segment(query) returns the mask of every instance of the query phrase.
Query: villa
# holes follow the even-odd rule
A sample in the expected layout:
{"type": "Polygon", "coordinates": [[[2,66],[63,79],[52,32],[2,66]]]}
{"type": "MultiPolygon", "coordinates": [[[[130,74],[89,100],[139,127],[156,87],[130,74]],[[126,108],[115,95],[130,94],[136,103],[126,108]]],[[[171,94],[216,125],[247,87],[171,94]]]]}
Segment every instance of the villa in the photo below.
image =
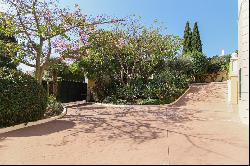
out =
{"type": "Polygon", "coordinates": [[[231,60],[230,79],[229,84],[231,88],[229,88],[229,99],[230,103],[238,108],[240,117],[242,122],[246,124],[249,124],[249,0],[239,0],[238,3],[238,54],[234,53],[232,56],[231,60]]]}
{"type": "Polygon", "coordinates": [[[249,0],[239,0],[239,8],[238,29],[238,34],[239,62],[239,106],[240,114],[243,119],[243,122],[248,123],[249,123],[249,0]]]}
{"type": "MultiPolygon", "coordinates": [[[[183,39],[175,35],[163,34],[160,27],[156,26],[148,27],[136,19],[128,17],[128,22],[122,23],[115,18],[103,16],[93,17],[85,15],[86,6],[91,1],[81,2],[75,6],[76,10],[60,8],[61,5],[72,5],[66,0],[22,1],[6,0],[11,10],[5,13],[1,13],[3,1],[0,1],[0,165],[12,164],[31,165],[132,165],[249,165],[249,0],[238,0],[238,12],[237,1],[181,1],[163,0],[134,4],[136,2],[105,2],[92,3],[94,9],[98,12],[107,5],[109,10],[116,8],[119,15],[125,11],[120,10],[131,5],[137,9],[151,9],[148,17],[167,16],[167,12],[171,9],[168,5],[176,6],[175,11],[182,14],[185,20],[191,13],[195,19],[200,20],[203,29],[199,32],[198,21],[194,23],[194,29],[190,28],[189,20],[186,24],[183,39]],[[33,72],[24,72],[15,67],[8,67],[17,57],[20,62],[34,68],[33,72]],[[231,56],[224,51],[219,55],[206,57],[205,51],[211,54],[226,44],[234,44],[224,50],[236,50],[231,56]],[[211,37],[211,42],[205,41],[203,46],[210,45],[208,50],[202,48],[202,42],[200,33],[206,31],[204,38],[211,37]],[[18,38],[17,42],[5,40],[10,35],[18,38]],[[189,11],[195,7],[199,9],[204,6],[206,10],[189,11]],[[85,6],[82,14],[79,5],[85,6]],[[164,13],[159,12],[162,5],[164,13]],[[222,13],[219,9],[227,7],[222,13]],[[217,26],[219,21],[223,26],[217,26]],[[120,25],[113,25],[114,21],[120,25]],[[14,54],[11,58],[6,56],[14,54]],[[157,7],[155,12],[152,7],[157,7]],[[238,41],[232,37],[238,37],[238,41]],[[212,10],[216,12],[206,12],[212,10]]],[[[184,22],[171,12],[167,21],[173,16],[173,22],[177,23],[184,22]]]]}

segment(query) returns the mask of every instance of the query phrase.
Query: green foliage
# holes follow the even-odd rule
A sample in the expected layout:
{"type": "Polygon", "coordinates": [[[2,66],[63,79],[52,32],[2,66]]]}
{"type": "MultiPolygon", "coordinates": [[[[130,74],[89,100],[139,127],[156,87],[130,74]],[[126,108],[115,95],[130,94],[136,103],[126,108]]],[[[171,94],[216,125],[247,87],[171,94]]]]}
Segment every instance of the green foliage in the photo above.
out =
{"type": "Polygon", "coordinates": [[[14,125],[38,120],[43,118],[46,109],[47,103],[47,98],[46,93],[42,86],[37,83],[31,76],[24,74],[19,71],[7,69],[3,68],[4,69],[0,69],[0,121],[0,127],[5,127],[14,125]]]}
{"type": "Polygon", "coordinates": [[[198,83],[205,82],[206,77],[210,76],[212,80],[217,78],[217,76],[219,73],[220,72],[224,72],[228,73],[229,72],[229,68],[231,55],[219,56],[215,56],[208,58],[202,53],[195,51],[197,52],[190,52],[182,56],[183,62],[185,62],[181,64],[181,67],[185,66],[189,68],[184,69],[184,71],[188,71],[186,73],[191,80],[191,82],[200,82],[198,83]]]}
{"type": "Polygon", "coordinates": [[[202,43],[198,26],[198,24],[199,23],[195,22],[193,30],[193,33],[190,27],[189,22],[187,22],[186,25],[184,33],[183,49],[182,54],[184,55],[194,52],[198,52],[202,53],[203,52],[202,49],[202,43]]]}
{"type": "MultiPolygon", "coordinates": [[[[191,59],[183,57],[177,57],[173,59],[167,61],[166,65],[170,71],[176,75],[176,77],[185,77],[185,78],[189,83],[191,80],[191,78],[193,74],[193,63],[191,59]]],[[[183,83],[185,84],[186,82],[185,80],[183,83]]],[[[179,82],[180,85],[182,82],[179,82]]]]}
{"type": "Polygon", "coordinates": [[[86,71],[87,76],[90,78],[97,79],[103,76],[109,79],[113,78],[119,82],[123,84],[128,84],[134,80],[139,76],[147,79],[154,73],[161,68],[164,63],[165,59],[174,57],[180,49],[180,42],[179,38],[173,36],[160,34],[158,30],[150,30],[140,27],[141,31],[124,31],[120,30],[111,32],[103,31],[98,32],[95,36],[92,37],[91,42],[94,48],[89,51],[89,56],[85,58],[80,64],[86,71]],[[123,40],[124,44],[120,46],[119,45],[120,40],[123,40]],[[129,34],[135,34],[132,36],[129,34]]]}
{"type": "MultiPolygon", "coordinates": [[[[12,61],[11,56],[5,48],[4,46],[9,44],[11,45],[17,43],[17,42],[14,36],[7,36],[5,32],[0,30],[0,67],[6,67],[10,69],[16,69],[17,65],[17,64],[12,61]]],[[[1,22],[0,24],[2,24],[1,22]]]]}
{"type": "MultiPolygon", "coordinates": [[[[139,78],[132,83],[128,85],[122,86],[116,86],[111,93],[106,93],[108,97],[105,98],[103,102],[110,102],[116,104],[164,104],[173,102],[177,98],[181,95],[188,86],[188,80],[187,75],[179,74],[180,71],[174,72],[169,72],[175,69],[170,67],[166,67],[158,73],[155,73],[153,77],[147,81],[142,78],[139,78]]],[[[109,89],[111,88],[106,88],[109,89]]]]}
{"type": "Polygon", "coordinates": [[[179,97],[183,90],[187,88],[188,86],[188,79],[185,74],[179,74],[179,73],[174,70],[176,69],[169,67],[164,68],[159,74],[156,74],[152,80],[151,79],[149,83],[147,86],[146,92],[143,94],[148,95],[150,95],[146,97],[149,98],[159,99],[166,102],[167,103],[173,102],[175,99],[179,97]]]}
{"type": "Polygon", "coordinates": [[[205,77],[206,73],[207,75],[208,65],[208,60],[204,54],[200,52],[193,52],[191,56],[192,57],[192,61],[193,65],[192,70],[193,73],[192,73],[195,78],[195,82],[204,82],[205,80],[206,75],[205,77]]]}
{"type": "Polygon", "coordinates": [[[213,57],[214,58],[208,58],[209,63],[208,66],[208,72],[207,70],[208,74],[219,73],[217,72],[221,71],[221,62],[217,60],[219,59],[213,57]]]}
{"type": "Polygon", "coordinates": [[[87,42],[89,35],[91,35],[99,25],[106,24],[111,24],[119,22],[120,20],[104,16],[100,16],[93,18],[84,14],[81,10],[79,5],[75,5],[75,10],[73,11],[69,8],[61,8],[58,0],[45,0],[41,1],[33,0],[32,1],[28,0],[15,1],[11,0],[4,0],[2,3],[8,6],[8,8],[5,13],[0,12],[0,21],[4,20],[6,24],[0,24],[0,31],[5,30],[8,35],[10,34],[16,36],[19,42],[17,46],[11,49],[5,44],[0,43],[8,51],[18,52],[18,56],[14,57],[16,61],[17,61],[35,69],[35,78],[41,85],[43,75],[45,71],[55,64],[62,61],[70,59],[79,59],[86,54],[86,50],[89,46],[87,42]]]}
{"type": "Polygon", "coordinates": [[[215,74],[215,75],[219,73],[220,72],[224,72],[228,73],[229,71],[230,61],[231,55],[217,56],[219,55],[215,56],[214,56],[210,58],[208,58],[208,68],[207,73],[210,74],[215,74]]]}
{"type": "Polygon", "coordinates": [[[80,70],[78,70],[78,62],[76,62],[70,65],[64,62],[60,62],[56,64],[55,64],[48,69],[46,73],[45,71],[44,78],[44,79],[48,80],[52,80],[53,74],[55,72],[56,72],[56,76],[62,80],[77,81],[83,81],[85,78],[84,72],[80,70]]]}
{"type": "Polygon", "coordinates": [[[220,71],[225,71],[229,72],[230,64],[231,55],[225,55],[220,58],[221,60],[221,67],[220,71]]]}
{"type": "Polygon", "coordinates": [[[199,23],[195,22],[192,35],[192,43],[191,41],[192,48],[192,52],[198,52],[202,53],[202,44],[200,36],[199,27],[198,29],[198,24],[199,23]]]}
{"type": "Polygon", "coordinates": [[[63,112],[63,107],[61,103],[57,101],[55,97],[53,96],[49,96],[48,99],[48,105],[45,113],[45,117],[51,117],[59,115],[63,112]]]}
{"type": "Polygon", "coordinates": [[[3,67],[1,68],[5,67],[11,69],[16,69],[17,65],[14,63],[13,62],[10,57],[6,56],[7,55],[0,54],[0,67],[3,67]]]}
{"type": "Polygon", "coordinates": [[[160,69],[156,70],[157,72],[154,73],[152,78],[145,79],[143,76],[139,76],[128,84],[123,84],[116,80],[109,81],[100,75],[95,87],[94,91],[97,97],[95,98],[97,101],[101,101],[109,103],[120,104],[135,104],[133,103],[142,104],[146,104],[148,100],[152,100],[156,101],[155,103],[168,103],[172,102],[181,95],[184,90],[188,87],[189,80],[188,75],[191,71],[191,64],[185,60],[179,59],[172,59],[164,63],[160,69]]]}
{"type": "Polygon", "coordinates": [[[192,38],[192,32],[188,21],[186,24],[186,25],[184,33],[183,49],[183,54],[185,54],[189,52],[192,52],[192,42],[191,44],[192,38]]]}
{"type": "Polygon", "coordinates": [[[168,102],[173,101],[179,91],[178,87],[180,83],[178,79],[182,78],[175,71],[167,67],[167,62],[174,58],[180,50],[181,46],[181,40],[177,37],[170,35],[163,35],[160,29],[154,28],[150,29],[142,26],[133,24],[128,26],[116,29],[112,31],[99,31],[89,39],[92,48],[87,51],[89,55],[80,62],[79,66],[86,73],[88,78],[95,80],[96,84],[94,90],[94,97],[96,101],[118,103],[116,102],[136,104],[138,99],[155,99],[168,102]],[[165,69],[169,70],[168,75],[161,78],[161,74],[165,69]]]}

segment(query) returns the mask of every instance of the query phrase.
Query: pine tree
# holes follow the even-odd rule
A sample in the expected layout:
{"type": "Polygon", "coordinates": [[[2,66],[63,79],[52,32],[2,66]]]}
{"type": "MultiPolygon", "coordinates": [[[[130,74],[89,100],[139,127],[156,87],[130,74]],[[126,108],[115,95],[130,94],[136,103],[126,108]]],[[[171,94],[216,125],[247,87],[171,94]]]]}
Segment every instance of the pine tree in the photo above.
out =
{"type": "Polygon", "coordinates": [[[195,22],[193,30],[191,43],[192,47],[192,52],[197,52],[195,51],[202,53],[202,44],[199,31],[198,24],[199,23],[195,22]]]}
{"type": "Polygon", "coordinates": [[[192,51],[191,38],[192,40],[192,33],[191,29],[189,25],[189,21],[188,23],[187,21],[184,33],[184,41],[183,50],[183,54],[185,54],[192,51]]]}

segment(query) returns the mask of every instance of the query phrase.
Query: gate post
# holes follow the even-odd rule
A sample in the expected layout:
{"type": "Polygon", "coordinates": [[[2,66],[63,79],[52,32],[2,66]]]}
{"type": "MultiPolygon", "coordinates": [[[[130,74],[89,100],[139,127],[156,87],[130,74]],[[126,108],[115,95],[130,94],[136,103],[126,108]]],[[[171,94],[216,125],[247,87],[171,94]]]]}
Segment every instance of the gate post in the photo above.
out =
{"type": "Polygon", "coordinates": [[[237,53],[233,53],[230,61],[230,70],[229,75],[230,81],[229,85],[231,85],[227,88],[231,88],[229,90],[230,92],[228,97],[230,97],[229,102],[230,100],[231,104],[233,104],[237,105],[238,104],[239,96],[239,83],[238,78],[239,80],[238,71],[238,55],[237,53]]]}
{"type": "Polygon", "coordinates": [[[85,81],[87,84],[87,99],[86,97],[87,102],[90,102],[93,98],[93,89],[95,85],[95,81],[94,80],[90,80],[86,78],[85,81]]]}

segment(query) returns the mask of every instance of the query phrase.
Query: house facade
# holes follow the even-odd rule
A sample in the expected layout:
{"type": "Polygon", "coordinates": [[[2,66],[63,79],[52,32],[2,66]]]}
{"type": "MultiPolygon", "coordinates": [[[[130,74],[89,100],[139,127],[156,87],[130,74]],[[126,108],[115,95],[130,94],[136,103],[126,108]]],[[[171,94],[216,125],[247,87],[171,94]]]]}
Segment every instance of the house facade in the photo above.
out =
{"type": "Polygon", "coordinates": [[[238,103],[239,112],[242,122],[249,124],[249,0],[238,0],[238,12],[239,10],[238,17],[238,98],[238,103]]]}

